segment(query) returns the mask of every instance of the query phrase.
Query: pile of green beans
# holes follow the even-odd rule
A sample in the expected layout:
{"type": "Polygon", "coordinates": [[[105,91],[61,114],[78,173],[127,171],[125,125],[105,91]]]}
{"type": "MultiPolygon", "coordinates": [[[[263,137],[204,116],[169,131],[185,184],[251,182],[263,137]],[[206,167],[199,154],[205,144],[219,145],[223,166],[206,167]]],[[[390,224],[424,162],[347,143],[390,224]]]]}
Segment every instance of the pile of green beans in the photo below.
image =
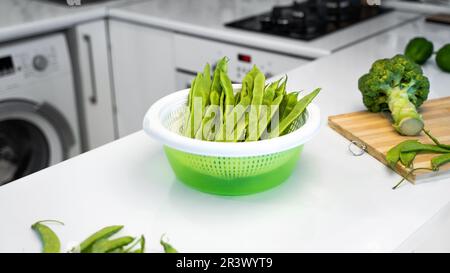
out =
{"type": "Polygon", "coordinates": [[[402,178],[403,179],[392,188],[395,189],[411,174],[418,170],[423,170],[438,171],[440,167],[450,162],[450,145],[446,144],[443,144],[428,131],[424,129],[423,131],[431,140],[435,144],[424,144],[416,140],[407,140],[400,143],[393,147],[387,152],[386,159],[389,166],[393,169],[397,164],[401,164],[410,169],[410,170],[407,176],[402,178]],[[432,154],[440,154],[431,159],[429,168],[414,168],[413,162],[417,154],[425,154],[423,153],[432,154]]]}
{"type": "MultiPolygon", "coordinates": [[[[70,253],[145,253],[145,238],[142,234],[140,237],[124,236],[112,239],[111,237],[123,229],[123,225],[114,225],[112,226],[108,226],[101,229],[91,235],[75,247],[68,251],[70,253]]],[[[62,222],[54,220],[43,220],[35,223],[31,226],[33,230],[37,232],[43,244],[42,253],[61,253],[61,244],[60,240],[54,231],[44,224],[46,222],[55,222],[63,225],[62,222]]],[[[160,243],[166,253],[177,253],[177,250],[161,237],[160,243]]]]}
{"type": "Polygon", "coordinates": [[[290,125],[302,115],[307,107],[320,91],[319,88],[298,100],[298,92],[286,93],[287,76],[269,84],[265,83],[266,79],[264,74],[255,66],[244,76],[240,90],[233,90],[232,82],[227,74],[227,64],[228,60],[225,56],[217,62],[212,77],[209,63],[205,67],[202,73],[198,73],[192,82],[188,97],[187,106],[182,132],[184,136],[201,140],[234,142],[243,141],[254,141],[276,137],[286,134],[289,130],[290,125]]]}

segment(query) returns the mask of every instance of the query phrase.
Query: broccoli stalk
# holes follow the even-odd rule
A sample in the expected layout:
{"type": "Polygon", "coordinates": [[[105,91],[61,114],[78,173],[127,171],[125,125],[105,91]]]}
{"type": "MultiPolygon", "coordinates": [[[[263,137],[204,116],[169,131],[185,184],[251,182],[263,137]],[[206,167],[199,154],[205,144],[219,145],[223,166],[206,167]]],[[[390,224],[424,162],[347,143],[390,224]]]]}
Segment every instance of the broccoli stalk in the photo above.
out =
{"type": "Polygon", "coordinates": [[[402,135],[416,135],[420,133],[424,126],[422,116],[418,113],[417,109],[427,98],[429,91],[429,80],[424,76],[420,67],[407,57],[401,55],[397,55],[390,59],[384,59],[378,60],[372,64],[370,71],[359,79],[358,85],[363,97],[363,102],[370,112],[378,112],[386,110],[390,111],[392,116],[394,128],[402,135]]]}

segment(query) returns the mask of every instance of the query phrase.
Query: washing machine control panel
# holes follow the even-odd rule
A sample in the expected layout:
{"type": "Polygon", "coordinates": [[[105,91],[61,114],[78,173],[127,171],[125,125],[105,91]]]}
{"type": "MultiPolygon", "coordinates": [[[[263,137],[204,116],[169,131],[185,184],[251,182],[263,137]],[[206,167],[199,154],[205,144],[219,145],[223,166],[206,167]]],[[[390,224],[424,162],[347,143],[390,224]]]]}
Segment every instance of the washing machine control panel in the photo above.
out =
{"type": "Polygon", "coordinates": [[[47,79],[55,77],[62,73],[71,73],[71,68],[70,61],[65,53],[67,49],[65,41],[62,36],[50,36],[46,38],[39,38],[17,42],[0,46],[0,91],[16,87],[44,81],[47,79]]]}

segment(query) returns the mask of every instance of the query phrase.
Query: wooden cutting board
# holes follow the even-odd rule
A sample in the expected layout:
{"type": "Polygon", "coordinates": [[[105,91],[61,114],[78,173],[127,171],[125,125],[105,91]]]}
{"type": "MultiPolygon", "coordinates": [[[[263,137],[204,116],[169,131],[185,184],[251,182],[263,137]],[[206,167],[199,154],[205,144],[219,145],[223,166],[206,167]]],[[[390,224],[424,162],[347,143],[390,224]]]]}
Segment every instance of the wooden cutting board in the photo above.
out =
{"type": "MultiPolygon", "coordinates": [[[[351,141],[356,141],[365,145],[368,153],[384,164],[387,164],[385,157],[388,150],[397,144],[408,139],[418,139],[423,143],[433,143],[423,132],[420,136],[408,137],[399,135],[391,125],[390,115],[385,113],[373,113],[365,111],[351,113],[331,116],[328,119],[329,126],[351,141]]],[[[435,137],[443,143],[450,143],[450,96],[426,101],[421,107],[420,110],[425,122],[425,128],[431,132],[435,137]]],[[[410,182],[415,182],[432,178],[450,175],[450,164],[446,164],[440,168],[439,172],[422,171],[418,171],[407,177],[410,182]]],[[[430,159],[437,155],[429,154],[421,154],[416,157],[414,164],[414,168],[423,167],[430,168],[430,159]]],[[[410,170],[399,164],[395,168],[396,172],[403,176],[407,175],[410,170]]]]}

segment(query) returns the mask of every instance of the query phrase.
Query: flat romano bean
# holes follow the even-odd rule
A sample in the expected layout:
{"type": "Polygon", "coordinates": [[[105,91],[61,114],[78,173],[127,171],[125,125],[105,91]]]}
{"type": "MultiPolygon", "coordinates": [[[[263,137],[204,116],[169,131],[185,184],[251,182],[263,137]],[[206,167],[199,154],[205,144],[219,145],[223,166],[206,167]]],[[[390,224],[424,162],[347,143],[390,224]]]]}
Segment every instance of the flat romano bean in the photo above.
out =
{"type": "Polygon", "coordinates": [[[231,133],[227,134],[227,136],[226,140],[228,141],[232,141],[237,142],[235,141],[243,139],[241,138],[240,138],[244,128],[242,128],[243,122],[245,125],[245,114],[251,102],[251,100],[250,96],[244,96],[239,103],[234,109],[232,113],[230,113],[227,119],[233,121],[234,127],[233,125],[233,130],[231,133]]]}
{"type": "Polygon", "coordinates": [[[193,90],[194,90],[197,77],[195,77],[192,81],[188,96],[187,107],[187,111],[185,115],[184,122],[184,126],[183,135],[187,136],[189,122],[190,118],[190,114],[192,111],[192,102],[193,90]]]}
{"type": "Polygon", "coordinates": [[[438,171],[439,167],[445,164],[450,163],[450,153],[446,153],[435,157],[431,159],[431,163],[432,169],[436,171],[437,169],[438,171]]]}
{"type": "Polygon", "coordinates": [[[218,92],[214,91],[213,90],[210,94],[210,99],[211,105],[207,105],[206,112],[202,120],[201,127],[202,128],[198,130],[196,134],[196,139],[204,139],[208,140],[208,136],[209,136],[211,132],[211,128],[206,128],[205,126],[209,123],[214,123],[210,121],[213,121],[215,118],[217,113],[217,109],[219,106],[220,101],[219,103],[220,98],[218,92]]]}
{"type": "Polygon", "coordinates": [[[63,225],[63,223],[58,221],[52,220],[45,220],[43,221],[39,221],[35,223],[31,226],[32,229],[36,231],[39,235],[43,245],[42,252],[45,253],[60,253],[61,244],[59,239],[55,232],[47,226],[41,223],[46,222],[55,222],[63,225]]]}
{"type": "Polygon", "coordinates": [[[221,84],[223,92],[225,95],[224,100],[223,118],[221,123],[220,124],[218,132],[215,139],[219,141],[224,141],[226,140],[227,128],[227,119],[232,111],[234,107],[235,100],[234,96],[234,92],[231,81],[226,74],[227,73],[222,73],[220,76],[221,84]]]}
{"type": "Polygon", "coordinates": [[[225,106],[225,92],[222,92],[220,99],[219,110],[219,116],[217,117],[218,121],[216,123],[215,131],[212,136],[216,141],[222,141],[224,137],[222,127],[224,122],[224,118],[225,110],[224,112],[225,106]]]}
{"type": "Polygon", "coordinates": [[[275,97],[275,92],[278,86],[280,80],[277,81],[272,83],[265,89],[265,90],[263,98],[263,105],[267,105],[267,106],[271,104],[275,97]]]}
{"type": "Polygon", "coordinates": [[[195,84],[191,87],[191,91],[190,92],[192,93],[189,100],[190,100],[189,115],[187,123],[185,123],[185,127],[186,129],[184,133],[186,137],[193,137],[194,135],[194,126],[195,128],[194,121],[194,114],[195,110],[194,107],[194,103],[196,95],[196,94],[200,93],[198,91],[201,80],[202,74],[198,73],[194,81],[195,84]]]}
{"type": "Polygon", "coordinates": [[[114,234],[120,231],[123,227],[122,225],[115,225],[113,226],[109,226],[101,229],[90,236],[80,244],[80,252],[84,253],[85,252],[89,252],[89,250],[92,246],[95,243],[100,240],[106,239],[113,235],[114,234]]]}
{"type": "Polygon", "coordinates": [[[116,239],[110,240],[105,239],[97,241],[97,242],[93,244],[92,249],[92,253],[106,253],[111,252],[126,246],[132,242],[136,239],[130,236],[125,236],[116,239]]]}
{"type": "Polygon", "coordinates": [[[235,96],[235,100],[234,105],[237,105],[239,102],[241,98],[241,91],[237,91],[239,92],[236,92],[235,96]]]}
{"type": "Polygon", "coordinates": [[[300,99],[292,110],[288,115],[288,116],[280,121],[279,126],[270,133],[270,138],[276,137],[282,134],[288,128],[290,124],[298,118],[304,112],[306,108],[312,101],[317,95],[320,91],[322,89],[318,88],[317,88],[309,94],[300,99]]]}
{"type": "Polygon", "coordinates": [[[265,77],[264,74],[259,71],[255,78],[254,82],[253,95],[251,103],[250,115],[248,127],[248,133],[246,141],[256,141],[259,134],[259,125],[260,109],[263,101],[265,77]]]}
{"type": "Polygon", "coordinates": [[[268,128],[267,128],[270,123],[275,115],[279,108],[279,106],[283,98],[282,94],[281,96],[276,97],[268,109],[269,114],[268,114],[266,122],[263,129],[259,134],[258,137],[259,140],[263,134],[264,133],[266,132],[267,133],[268,128]]]}
{"type": "Polygon", "coordinates": [[[279,80],[282,80],[280,85],[275,92],[276,97],[282,96],[286,95],[286,88],[287,80],[288,78],[286,74],[285,77],[279,80]]]}
{"type": "Polygon", "coordinates": [[[218,61],[216,66],[214,70],[213,79],[211,85],[211,91],[215,91],[219,93],[219,96],[221,92],[220,75],[223,70],[226,74],[227,69],[226,68],[227,63],[227,59],[228,58],[224,57],[218,61]]]}
{"type": "Polygon", "coordinates": [[[298,92],[292,92],[287,94],[284,97],[282,102],[280,105],[279,117],[280,119],[281,120],[287,116],[289,114],[296,104],[298,99],[298,92]]]}

